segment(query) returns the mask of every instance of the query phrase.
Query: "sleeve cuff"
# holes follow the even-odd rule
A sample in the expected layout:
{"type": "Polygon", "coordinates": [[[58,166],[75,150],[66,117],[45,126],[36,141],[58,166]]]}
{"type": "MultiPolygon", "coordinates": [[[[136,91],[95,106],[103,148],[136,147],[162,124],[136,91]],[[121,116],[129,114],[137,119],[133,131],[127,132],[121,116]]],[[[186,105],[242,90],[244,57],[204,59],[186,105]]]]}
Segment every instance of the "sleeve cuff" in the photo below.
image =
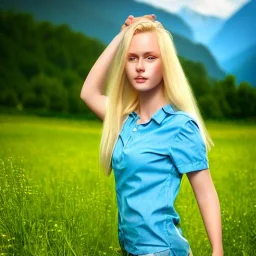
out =
{"type": "Polygon", "coordinates": [[[209,166],[208,161],[199,161],[201,162],[196,162],[189,164],[177,166],[178,171],[183,174],[184,173],[186,173],[196,171],[204,170],[209,168],[209,166]]]}

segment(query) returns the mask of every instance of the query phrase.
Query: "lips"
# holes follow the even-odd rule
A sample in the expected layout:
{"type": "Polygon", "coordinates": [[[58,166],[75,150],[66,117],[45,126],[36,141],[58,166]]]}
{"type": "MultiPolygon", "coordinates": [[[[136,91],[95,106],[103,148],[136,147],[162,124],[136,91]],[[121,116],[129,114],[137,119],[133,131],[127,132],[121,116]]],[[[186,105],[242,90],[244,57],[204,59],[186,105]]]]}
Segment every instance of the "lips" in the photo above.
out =
{"type": "Polygon", "coordinates": [[[144,83],[147,79],[147,78],[140,76],[139,76],[135,78],[135,81],[139,83],[144,83]]]}

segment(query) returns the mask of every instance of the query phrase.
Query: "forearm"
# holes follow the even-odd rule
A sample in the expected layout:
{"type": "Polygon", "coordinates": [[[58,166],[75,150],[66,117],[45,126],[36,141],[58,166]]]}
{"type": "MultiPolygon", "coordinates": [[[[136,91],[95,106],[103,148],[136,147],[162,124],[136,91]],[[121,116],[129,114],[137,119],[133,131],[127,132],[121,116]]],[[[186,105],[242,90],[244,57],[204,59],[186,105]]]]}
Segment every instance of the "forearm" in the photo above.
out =
{"type": "Polygon", "coordinates": [[[107,76],[108,69],[114,57],[117,50],[119,44],[123,36],[124,30],[123,30],[116,36],[114,38],[111,42],[106,48],[94,64],[85,80],[81,91],[80,97],[85,100],[85,96],[91,97],[90,96],[93,91],[94,92],[98,93],[103,95],[107,76]]]}
{"type": "Polygon", "coordinates": [[[188,173],[188,177],[194,192],[205,226],[213,251],[213,256],[222,256],[223,254],[222,235],[221,214],[219,201],[218,196],[213,183],[210,173],[209,169],[200,171],[188,173]]]}
{"type": "Polygon", "coordinates": [[[212,185],[210,189],[208,189],[207,193],[201,195],[198,199],[198,203],[200,210],[204,223],[210,242],[212,246],[213,251],[213,255],[214,255],[218,256],[223,255],[222,234],[221,215],[220,206],[218,196],[214,187],[212,185]]]}

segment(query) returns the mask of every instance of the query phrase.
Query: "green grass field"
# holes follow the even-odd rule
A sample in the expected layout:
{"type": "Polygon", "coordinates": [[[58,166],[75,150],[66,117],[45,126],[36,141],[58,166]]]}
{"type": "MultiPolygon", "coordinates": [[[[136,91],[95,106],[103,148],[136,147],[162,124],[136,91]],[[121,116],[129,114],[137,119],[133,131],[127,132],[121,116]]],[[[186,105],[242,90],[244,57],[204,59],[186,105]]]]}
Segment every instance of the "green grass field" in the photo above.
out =
{"type": "MultiPolygon", "coordinates": [[[[86,255],[90,256],[107,255],[113,256],[118,255],[117,224],[117,211],[113,172],[109,178],[99,171],[98,151],[101,131],[101,126],[100,122],[21,116],[11,116],[0,114],[0,255],[86,255]]],[[[216,145],[209,154],[210,168],[213,180],[220,199],[223,225],[223,236],[225,255],[256,255],[256,156],[255,152],[256,144],[256,124],[236,123],[218,123],[211,122],[206,124],[216,145]]],[[[176,207],[181,217],[181,226],[184,234],[190,243],[194,256],[211,255],[210,247],[197,204],[186,176],[184,176],[180,193],[176,202],[176,207]]]]}

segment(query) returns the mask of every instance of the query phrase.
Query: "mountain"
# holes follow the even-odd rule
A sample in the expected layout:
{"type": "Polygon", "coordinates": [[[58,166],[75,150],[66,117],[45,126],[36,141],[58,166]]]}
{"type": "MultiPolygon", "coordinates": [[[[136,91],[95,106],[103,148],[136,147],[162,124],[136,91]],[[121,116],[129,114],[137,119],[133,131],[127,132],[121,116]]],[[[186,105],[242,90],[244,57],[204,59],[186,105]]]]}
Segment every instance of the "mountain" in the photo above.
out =
{"type": "Polygon", "coordinates": [[[239,67],[233,72],[236,76],[237,78],[237,82],[239,83],[243,81],[245,81],[250,83],[256,87],[256,72],[255,74],[256,66],[256,55],[252,55],[254,56],[249,56],[247,60],[243,63],[241,63],[240,67],[239,67]]]}
{"type": "Polygon", "coordinates": [[[191,29],[178,15],[169,13],[161,9],[157,9],[149,5],[129,0],[111,0],[107,1],[97,0],[90,1],[78,0],[75,1],[69,0],[64,1],[60,0],[8,0],[0,1],[0,8],[6,9],[13,8],[19,11],[24,11],[33,13],[38,20],[49,20],[57,24],[63,23],[67,23],[74,29],[86,32],[88,35],[98,37],[99,33],[102,33],[101,39],[108,44],[115,34],[119,32],[121,25],[129,14],[133,14],[135,16],[141,16],[141,15],[154,13],[157,17],[161,17],[161,23],[170,31],[178,34],[191,40],[193,40],[194,36],[191,29]]]}
{"type": "Polygon", "coordinates": [[[206,45],[222,26],[224,24],[225,20],[218,17],[212,16],[203,15],[187,7],[184,7],[180,9],[180,10],[177,14],[191,27],[195,36],[195,41],[200,42],[206,45]]]}
{"type": "MultiPolygon", "coordinates": [[[[254,44],[254,45],[239,53],[223,62],[222,63],[222,64],[228,72],[234,72],[235,70],[239,70],[241,66],[245,64],[247,66],[246,64],[248,59],[251,57],[256,55],[256,44],[254,44]]],[[[256,66],[255,69],[253,70],[256,70],[256,66]]]]}
{"type": "Polygon", "coordinates": [[[221,79],[224,78],[225,74],[219,66],[219,65],[208,48],[203,45],[199,43],[193,43],[190,41],[178,35],[174,35],[174,42],[176,46],[178,54],[186,58],[187,59],[203,63],[207,70],[209,74],[215,78],[221,79]]]}
{"type": "Polygon", "coordinates": [[[256,87],[256,71],[255,73],[256,67],[256,44],[255,44],[244,51],[236,55],[224,62],[223,61],[223,65],[225,65],[227,71],[230,73],[234,74],[238,83],[243,82],[241,81],[246,81],[250,83],[256,87]]]}
{"type": "Polygon", "coordinates": [[[151,6],[133,1],[123,0],[118,0],[104,1],[100,0],[88,1],[79,0],[75,1],[68,0],[64,1],[59,0],[49,1],[40,0],[36,1],[32,0],[10,0],[8,1],[0,1],[0,8],[6,9],[13,8],[18,11],[23,11],[32,13],[37,20],[48,20],[56,24],[67,23],[73,30],[82,32],[88,36],[97,38],[108,44],[110,41],[120,30],[121,25],[129,14],[133,14],[135,16],[139,16],[152,13],[156,14],[158,20],[172,33],[178,54],[193,61],[202,62],[206,68],[210,76],[219,79],[223,78],[225,74],[221,69],[212,55],[204,45],[193,43],[194,37],[191,28],[177,15],[171,14],[160,9],[156,9],[151,6]]]}
{"type": "Polygon", "coordinates": [[[248,3],[237,12],[229,19],[225,23],[218,33],[214,37],[208,45],[212,51],[214,55],[220,61],[222,66],[225,68],[226,67],[222,64],[229,59],[247,49],[256,43],[256,38],[255,34],[256,30],[256,1],[254,0],[248,3]]]}

